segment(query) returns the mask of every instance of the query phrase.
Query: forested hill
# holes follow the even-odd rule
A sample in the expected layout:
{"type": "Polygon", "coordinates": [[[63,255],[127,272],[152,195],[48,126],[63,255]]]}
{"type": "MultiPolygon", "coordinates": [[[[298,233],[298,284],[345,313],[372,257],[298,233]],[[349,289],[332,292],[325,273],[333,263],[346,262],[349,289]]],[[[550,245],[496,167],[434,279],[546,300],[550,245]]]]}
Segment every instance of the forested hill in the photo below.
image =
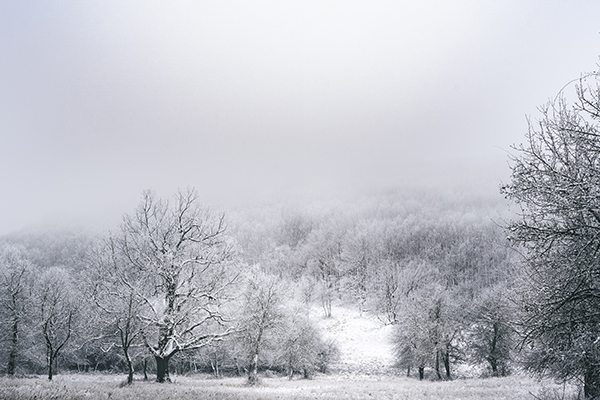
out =
{"type": "Polygon", "coordinates": [[[169,292],[160,298],[167,277],[177,292],[172,301],[191,296],[171,313],[184,312],[180,321],[191,321],[187,328],[179,327],[187,339],[172,342],[181,347],[164,356],[163,370],[180,372],[245,373],[268,370],[309,375],[317,371],[372,373],[433,370],[439,375],[451,374],[456,362],[487,366],[494,375],[510,372],[512,335],[505,326],[511,312],[506,303],[513,283],[514,255],[509,249],[501,225],[508,212],[502,202],[430,196],[404,196],[389,194],[358,201],[264,206],[218,214],[198,210],[188,216],[187,210],[194,210],[195,193],[177,197],[188,201],[185,207],[146,195],[139,209],[126,215],[124,224],[109,235],[49,231],[8,235],[2,238],[2,299],[21,311],[11,314],[10,308],[3,308],[0,360],[0,371],[45,372],[47,333],[39,323],[49,316],[40,314],[46,300],[40,293],[54,293],[58,302],[52,339],[62,346],[53,359],[55,369],[157,371],[148,342],[160,340],[160,305],[169,301],[169,292]],[[191,240],[185,258],[191,254],[203,274],[196,273],[185,260],[177,265],[179,244],[168,244],[171,236],[185,230],[178,228],[183,218],[192,218],[189,226],[209,226],[202,240],[191,240]],[[167,254],[178,269],[177,273],[168,277],[160,265],[167,254]],[[9,282],[14,278],[30,289],[17,292],[9,282]],[[172,209],[175,216],[173,228],[163,226],[172,209]],[[122,342],[123,321],[128,321],[128,342],[122,342]],[[165,240],[157,253],[148,253],[157,240],[165,240]],[[492,334],[499,348],[486,348],[492,334]],[[13,342],[11,333],[17,325],[19,342],[13,342]],[[493,366],[488,362],[490,350],[496,352],[493,366]],[[147,221],[163,214],[154,227],[147,221]],[[148,276],[150,268],[157,268],[154,276],[148,276]]]}

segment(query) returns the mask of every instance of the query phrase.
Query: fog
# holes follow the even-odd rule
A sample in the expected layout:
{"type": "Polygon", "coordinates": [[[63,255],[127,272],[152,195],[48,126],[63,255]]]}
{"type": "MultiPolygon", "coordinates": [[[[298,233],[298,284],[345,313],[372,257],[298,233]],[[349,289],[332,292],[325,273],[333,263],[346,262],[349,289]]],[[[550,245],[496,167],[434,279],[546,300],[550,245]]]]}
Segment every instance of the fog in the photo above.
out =
{"type": "Polygon", "coordinates": [[[45,2],[0,2],[0,234],[28,228],[66,223],[112,224],[136,205],[143,189],[153,189],[166,197],[180,187],[196,186],[205,204],[220,210],[263,201],[347,197],[385,190],[419,189],[499,197],[498,184],[509,179],[508,156],[511,144],[521,142],[527,128],[526,115],[536,116],[536,107],[553,97],[567,82],[598,67],[600,3],[585,1],[287,1],[164,2],[140,1],[45,2]]]}

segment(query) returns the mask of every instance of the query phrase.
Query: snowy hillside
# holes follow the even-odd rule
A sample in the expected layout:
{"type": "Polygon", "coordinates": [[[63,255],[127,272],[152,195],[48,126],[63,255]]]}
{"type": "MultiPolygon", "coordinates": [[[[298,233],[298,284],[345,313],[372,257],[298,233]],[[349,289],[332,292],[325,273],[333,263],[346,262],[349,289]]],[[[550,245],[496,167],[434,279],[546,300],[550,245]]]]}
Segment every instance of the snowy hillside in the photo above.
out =
{"type": "Polygon", "coordinates": [[[391,342],[392,326],[384,324],[371,314],[365,313],[360,314],[356,308],[334,306],[331,318],[323,319],[321,314],[314,313],[313,315],[319,315],[318,326],[322,330],[325,340],[334,339],[340,352],[340,358],[330,368],[332,372],[341,373],[364,374],[384,374],[391,373],[394,361],[393,354],[393,347],[391,342]]]}

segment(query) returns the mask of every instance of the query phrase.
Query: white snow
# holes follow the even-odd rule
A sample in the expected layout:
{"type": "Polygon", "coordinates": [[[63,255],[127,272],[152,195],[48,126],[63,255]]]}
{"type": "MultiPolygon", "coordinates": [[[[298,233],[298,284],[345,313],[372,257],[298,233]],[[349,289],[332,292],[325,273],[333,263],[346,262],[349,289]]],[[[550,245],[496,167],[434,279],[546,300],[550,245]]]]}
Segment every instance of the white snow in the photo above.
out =
{"type": "Polygon", "coordinates": [[[322,318],[322,312],[318,325],[326,340],[334,339],[340,353],[339,359],[330,366],[331,372],[357,374],[387,374],[392,372],[394,362],[393,349],[391,338],[393,326],[384,324],[374,316],[366,313],[361,313],[354,307],[339,306],[334,305],[331,318],[322,318]]]}

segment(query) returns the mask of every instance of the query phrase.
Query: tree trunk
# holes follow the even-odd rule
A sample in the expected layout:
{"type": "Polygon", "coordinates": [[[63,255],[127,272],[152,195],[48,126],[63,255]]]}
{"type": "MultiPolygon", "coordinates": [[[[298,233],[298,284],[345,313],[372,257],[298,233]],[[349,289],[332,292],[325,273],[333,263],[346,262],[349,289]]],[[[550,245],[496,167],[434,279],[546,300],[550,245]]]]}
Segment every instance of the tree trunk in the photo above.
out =
{"type": "Polygon", "coordinates": [[[488,358],[488,360],[492,369],[492,374],[495,378],[496,377],[498,376],[498,372],[497,363],[496,352],[498,332],[498,324],[496,321],[493,325],[493,334],[492,341],[490,349],[490,354],[488,358]]]}
{"type": "Polygon", "coordinates": [[[148,380],[147,371],[147,358],[144,359],[143,368],[144,380],[146,381],[148,380]]]}
{"type": "Polygon", "coordinates": [[[303,375],[304,379],[310,379],[311,377],[310,372],[308,368],[304,368],[303,371],[303,375]]]}
{"type": "Polygon", "coordinates": [[[332,316],[332,304],[331,295],[327,292],[322,298],[322,304],[325,318],[331,318],[332,316]]]}
{"type": "Polygon", "coordinates": [[[584,397],[587,399],[595,399],[600,397],[600,368],[597,366],[588,364],[587,370],[584,375],[584,397]]]}
{"type": "Polygon", "coordinates": [[[127,349],[123,348],[126,359],[128,369],[128,373],[127,384],[132,384],[133,380],[134,370],[132,361],[127,349]]]}
{"type": "Polygon", "coordinates": [[[236,369],[236,372],[237,376],[241,376],[242,374],[242,367],[241,367],[239,362],[237,358],[235,357],[234,356],[234,361],[236,369]]]}
{"type": "Polygon", "coordinates": [[[52,380],[53,376],[53,367],[54,361],[52,357],[50,356],[47,361],[48,375],[48,380],[52,380]]]}
{"type": "Polygon", "coordinates": [[[7,371],[8,375],[14,375],[15,368],[16,364],[16,360],[18,340],[18,322],[15,320],[13,323],[11,349],[9,356],[8,366],[7,367],[7,371]]]}
{"type": "Polygon", "coordinates": [[[248,385],[253,386],[257,384],[258,382],[257,368],[258,364],[258,354],[255,354],[252,361],[252,364],[249,369],[248,376],[248,385]]]}
{"type": "Polygon", "coordinates": [[[216,355],[214,359],[210,358],[211,368],[215,377],[216,378],[220,378],[219,363],[219,361],[216,355]]]}
{"type": "Polygon", "coordinates": [[[160,383],[169,382],[171,382],[169,374],[169,369],[168,365],[170,357],[165,357],[155,356],[156,361],[157,365],[157,377],[156,381],[160,383]]]}
{"type": "Polygon", "coordinates": [[[49,346],[49,342],[47,342],[47,350],[46,357],[48,373],[48,380],[52,380],[53,374],[54,355],[52,349],[53,348],[49,346]]]}
{"type": "Polygon", "coordinates": [[[450,360],[450,355],[449,346],[447,346],[447,348],[445,352],[444,353],[443,360],[446,374],[446,378],[447,380],[451,380],[450,360]]]}
{"type": "Polygon", "coordinates": [[[424,367],[420,367],[418,368],[419,376],[419,380],[423,380],[424,378],[424,367]]]}
{"type": "Polygon", "coordinates": [[[442,380],[442,376],[440,370],[440,350],[437,350],[436,352],[435,363],[435,367],[436,373],[438,380],[442,380]]]}
{"type": "Polygon", "coordinates": [[[492,355],[491,354],[488,358],[488,363],[489,361],[492,371],[492,376],[496,377],[499,376],[498,371],[497,362],[496,358],[492,355]]]}
{"type": "Polygon", "coordinates": [[[406,376],[409,377],[410,377],[410,374],[411,368],[409,365],[407,368],[407,372],[406,376]]]}

